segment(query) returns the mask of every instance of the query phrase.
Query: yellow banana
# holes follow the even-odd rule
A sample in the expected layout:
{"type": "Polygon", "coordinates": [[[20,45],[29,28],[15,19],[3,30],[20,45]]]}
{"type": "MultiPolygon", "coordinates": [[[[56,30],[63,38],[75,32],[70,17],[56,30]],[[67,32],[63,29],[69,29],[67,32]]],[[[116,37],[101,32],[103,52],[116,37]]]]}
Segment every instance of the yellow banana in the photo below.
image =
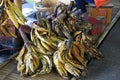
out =
{"type": "Polygon", "coordinates": [[[42,56],[47,60],[48,64],[48,67],[46,71],[47,73],[51,72],[52,68],[53,64],[52,66],[52,59],[49,59],[51,58],[46,55],[42,56]]]}
{"type": "Polygon", "coordinates": [[[22,64],[23,62],[23,57],[25,53],[26,48],[24,47],[26,46],[23,46],[19,53],[19,54],[16,58],[16,60],[21,62],[22,64]]]}
{"type": "Polygon", "coordinates": [[[7,1],[13,11],[16,15],[16,18],[20,24],[24,25],[25,24],[25,20],[26,22],[27,20],[22,13],[22,11],[18,8],[19,7],[14,4],[16,3],[13,3],[9,0],[7,1]]]}
{"type": "Polygon", "coordinates": [[[58,54],[56,53],[54,53],[53,57],[53,61],[58,72],[63,78],[67,79],[68,77],[68,73],[64,67],[64,64],[60,62],[58,58],[58,54]]]}
{"type": "Polygon", "coordinates": [[[5,9],[5,10],[7,14],[17,29],[19,26],[19,25],[16,18],[14,13],[13,10],[12,11],[10,7],[12,7],[8,5],[8,7],[6,4],[5,9]]]}
{"type": "Polygon", "coordinates": [[[79,62],[74,59],[72,59],[66,55],[65,56],[66,62],[70,63],[72,65],[77,68],[81,70],[84,70],[85,68],[85,66],[84,66],[79,62]]]}
{"type": "Polygon", "coordinates": [[[69,56],[67,57],[71,57],[69,58],[73,59],[72,50],[72,48],[70,48],[67,55],[69,56]]]}
{"type": "Polygon", "coordinates": [[[56,50],[57,46],[56,48],[56,44],[55,46],[52,41],[48,39],[47,39],[44,37],[40,35],[39,34],[37,30],[35,30],[35,33],[38,38],[42,41],[44,42],[52,48],[56,50]]]}
{"type": "Polygon", "coordinates": [[[43,74],[47,73],[46,70],[46,69],[48,65],[48,63],[46,59],[42,57],[41,61],[42,63],[42,68],[39,73],[39,74],[43,74]]]}
{"type": "Polygon", "coordinates": [[[17,36],[14,31],[8,28],[10,26],[4,26],[4,27],[9,34],[13,37],[17,38],[17,36]]]}
{"type": "Polygon", "coordinates": [[[5,26],[8,22],[9,18],[7,18],[1,25],[1,26],[5,26]]]}
{"type": "Polygon", "coordinates": [[[81,63],[85,66],[86,66],[87,62],[87,60],[83,57],[81,55],[81,51],[77,48],[79,47],[76,47],[73,43],[72,52],[73,56],[81,63]]]}
{"type": "Polygon", "coordinates": [[[45,43],[46,42],[41,41],[42,46],[47,50],[50,52],[54,52],[54,51],[50,46],[45,43]]]}
{"type": "Polygon", "coordinates": [[[36,70],[38,68],[40,63],[39,64],[39,59],[37,55],[33,54],[32,53],[33,60],[33,64],[36,70]]]}
{"type": "Polygon", "coordinates": [[[52,55],[52,53],[48,51],[43,47],[45,46],[42,46],[41,41],[38,39],[36,39],[37,47],[39,48],[36,48],[36,51],[42,53],[40,54],[52,55]]]}
{"type": "Polygon", "coordinates": [[[7,36],[11,36],[8,32],[4,27],[5,26],[1,26],[0,28],[4,35],[7,36]]]}
{"type": "Polygon", "coordinates": [[[77,41],[73,42],[73,45],[77,47],[80,51],[80,54],[82,58],[86,58],[84,57],[85,53],[85,46],[83,44],[82,39],[81,42],[77,41]]]}
{"type": "Polygon", "coordinates": [[[29,67],[32,72],[36,71],[35,70],[33,63],[33,59],[32,56],[29,60],[29,67]]]}
{"type": "MultiPolygon", "coordinates": [[[[35,29],[39,31],[40,32],[45,32],[49,33],[49,30],[46,29],[42,27],[34,27],[36,28],[32,27],[35,29]]],[[[35,25],[37,26],[36,23],[35,25]]]]}
{"type": "Polygon", "coordinates": [[[32,28],[30,33],[30,37],[31,41],[34,41],[35,39],[34,29],[32,28]]]}
{"type": "Polygon", "coordinates": [[[18,63],[17,70],[21,72],[22,73],[23,72],[25,68],[25,64],[19,64],[19,61],[18,63]]]}
{"type": "Polygon", "coordinates": [[[66,50],[66,46],[65,42],[67,41],[62,41],[64,42],[60,42],[58,45],[59,50],[58,50],[54,53],[58,54],[58,58],[60,62],[65,63],[64,56],[65,53],[63,52],[66,50]]]}
{"type": "Polygon", "coordinates": [[[78,78],[78,76],[79,78],[81,73],[80,70],[76,68],[72,65],[69,63],[65,63],[65,66],[64,66],[67,71],[74,76],[78,78]]]}

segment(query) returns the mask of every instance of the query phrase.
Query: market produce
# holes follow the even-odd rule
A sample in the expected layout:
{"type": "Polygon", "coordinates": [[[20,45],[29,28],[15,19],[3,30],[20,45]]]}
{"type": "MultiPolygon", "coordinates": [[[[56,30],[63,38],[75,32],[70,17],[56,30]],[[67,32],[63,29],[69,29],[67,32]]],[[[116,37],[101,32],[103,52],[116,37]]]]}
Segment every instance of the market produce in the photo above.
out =
{"type": "MultiPolygon", "coordinates": [[[[9,29],[8,21],[10,21],[11,20],[20,33],[22,38],[23,38],[24,44],[24,45],[20,51],[20,52],[16,59],[18,62],[17,67],[18,71],[22,74],[20,75],[32,75],[36,73],[42,74],[49,73],[52,69],[52,60],[49,55],[44,54],[47,52],[45,52],[43,55],[40,51],[39,53],[39,49],[36,44],[35,46],[29,39],[28,39],[26,35],[22,29],[22,27],[26,27],[21,25],[25,25],[26,19],[23,15],[21,10],[14,4],[16,3],[14,3],[9,0],[3,0],[4,11],[8,17],[8,18],[5,19],[7,20],[3,20],[2,24],[1,22],[0,30],[2,31],[1,33],[5,35],[3,36],[12,36],[16,37],[16,35],[12,32],[13,31],[9,29]]],[[[51,47],[54,51],[55,48],[57,48],[40,36],[39,37],[44,41],[41,41],[42,46],[46,47],[44,48],[50,51],[47,53],[51,53],[51,47]]],[[[37,31],[34,32],[37,33],[37,31]]],[[[47,50],[43,50],[45,51],[47,50]]]]}
{"type": "Polygon", "coordinates": [[[39,53],[35,50],[35,46],[31,44],[31,46],[30,46],[32,51],[31,53],[29,49],[29,52],[25,46],[23,46],[19,54],[16,59],[18,62],[17,68],[20,73],[22,74],[20,75],[31,75],[36,76],[34,75],[49,73],[52,69],[52,64],[53,66],[52,62],[52,58],[49,57],[51,56],[44,55],[39,53]]]}
{"type": "MultiPolygon", "coordinates": [[[[20,26],[25,24],[26,19],[23,15],[22,13],[16,5],[9,0],[4,0],[6,14],[10,17],[9,18],[13,23],[20,33],[22,38],[23,38],[24,44],[18,55],[16,59],[18,61],[17,68],[20,73],[24,76],[28,75],[33,77],[37,75],[42,74],[50,73],[54,64],[54,69],[55,67],[57,71],[64,79],[68,79],[71,77],[79,78],[81,76],[86,76],[87,72],[87,64],[89,60],[86,56],[86,55],[92,58],[101,59],[103,56],[99,50],[95,47],[93,42],[94,38],[89,33],[92,28],[92,26],[89,22],[82,18],[80,10],[76,8],[75,3],[71,3],[70,5],[66,5],[62,3],[58,4],[56,7],[54,12],[50,15],[46,15],[46,17],[44,18],[37,14],[37,17],[38,21],[31,26],[30,39],[30,41],[27,37],[20,26]]],[[[9,35],[11,31],[9,31],[5,32],[6,27],[3,28],[4,24],[8,21],[4,21],[3,25],[0,29],[1,30],[3,30],[2,34],[7,35],[9,35]]],[[[16,35],[10,34],[14,36],[16,35]]]]}
{"type": "Polygon", "coordinates": [[[26,20],[27,21],[25,17],[23,15],[20,9],[13,3],[9,0],[4,0],[4,4],[5,10],[11,21],[12,21],[16,28],[20,27],[19,26],[19,24],[24,25],[25,25],[26,20]]]}
{"type": "Polygon", "coordinates": [[[1,4],[0,5],[2,11],[1,12],[3,13],[0,13],[1,14],[1,18],[2,20],[1,21],[0,30],[4,37],[5,36],[10,36],[17,37],[17,35],[15,35],[14,31],[9,28],[9,27],[13,26],[10,24],[10,19],[12,21],[16,28],[18,28],[20,24],[23,25],[25,25],[25,23],[27,20],[22,13],[22,11],[13,3],[9,0],[2,0],[1,4]]]}
{"type": "Polygon", "coordinates": [[[4,36],[13,37],[17,38],[17,36],[14,31],[14,29],[13,31],[11,25],[6,24],[3,26],[2,24],[0,27],[0,34],[1,32],[0,36],[4,36]]]}

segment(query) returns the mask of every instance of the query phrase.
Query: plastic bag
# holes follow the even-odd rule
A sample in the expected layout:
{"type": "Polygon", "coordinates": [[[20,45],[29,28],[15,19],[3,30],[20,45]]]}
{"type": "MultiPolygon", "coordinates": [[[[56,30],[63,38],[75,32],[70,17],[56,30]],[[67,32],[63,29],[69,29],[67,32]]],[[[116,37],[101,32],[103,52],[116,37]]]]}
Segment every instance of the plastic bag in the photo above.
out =
{"type": "Polygon", "coordinates": [[[98,7],[102,6],[110,2],[108,1],[110,0],[94,0],[95,5],[98,7]]]}

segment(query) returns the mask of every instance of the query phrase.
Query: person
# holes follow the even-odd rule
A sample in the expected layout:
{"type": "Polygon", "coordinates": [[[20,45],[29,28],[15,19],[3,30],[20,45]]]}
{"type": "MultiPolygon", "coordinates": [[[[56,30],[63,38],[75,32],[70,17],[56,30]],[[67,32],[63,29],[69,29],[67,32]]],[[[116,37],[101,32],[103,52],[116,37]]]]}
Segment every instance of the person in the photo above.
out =
{"type": "Polygon", "coordinates": [[[86,4],[90,3],[94,3],[94,0],[75,0],[77,7],[77,8],[81,9],[81,11],[83,14],[87,12],[86,5],[86,4]]]}

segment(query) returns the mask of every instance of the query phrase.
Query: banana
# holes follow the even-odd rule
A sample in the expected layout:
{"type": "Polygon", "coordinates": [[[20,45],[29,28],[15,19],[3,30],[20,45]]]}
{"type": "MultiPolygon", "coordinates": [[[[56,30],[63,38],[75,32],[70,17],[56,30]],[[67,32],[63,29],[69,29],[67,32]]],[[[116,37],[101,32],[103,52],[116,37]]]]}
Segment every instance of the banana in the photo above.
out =
{"type": "MultiPolygon", "coordinates": [[[[75,45],[73,44],[72,50],[73,48],[72,52],[73,56],[81,63],[85,66],[87,65],[87,61],[83,55],[85,53],[82,53],[82,49],[80,49],[75,45]]],[[[79,45],[78,44],[78,46],[79,46],[79,45]]]]}
{"type": "Polygon", "coordinates": [[[27,47],[23,46],[19,53],[19,54],[16,58],[17,62],[18,60],[17,66],[17,70],[20,71],[20,72],[22,76],[25,72],[26,66],[26,63],[25,65],[23,58],[24,60],[24,56],[26,52],[26,48],[27,47]]]}
{"type": "Polygon", "coordinates": [[[5,10],[11,21],[12,21],[16,28],[20,27],[19,26],[19,25],[15,16],[14,12],[13,11],[10,7],[12,6],[8,5],[8,7],[6,3],[5,4],[5,10]]]}
{"type": "Polygon", "coordinates": [[[19,24],[24,25],[25,25],[25,21],[23,20],[22,19],[19,15],[20,14],[15,13],[15,17],[17,20],[19,24]]]}
{"type": "Polygon", "coordinates": [[[47,60],[48,64],[48,69],[46,71],[47,73],[51,72],[52,68],[53,64],[52,66],[52,59],[49,59],[51,58],[45,55],[43,57],[47,60]]]}
{"type": "Polygon", "coordinates": [[[35,39],[34,29],[32,28],[30,32],[30,37],[31,41],[34,41],[35,39]]]}
{"type": "Polygon", "coordinates": [[[12,32],[14,31],[8,28],[10,26],[4,26],[4,27],[9,34],[13,37],[17,38],[17,34],[16,36],[15,32],[12,32]]]}
{"type": "Polygon", "coordinates": [[[88,53],[93,57],[99,60],[99,59],[103,58],[103,56],[101,52],[96,49],[92,47],[91,47],[89,48],[88,49],[88,53]]]}
{"type": "Polygon", "coordinates": [[[45,49],[43,45],[42,47],[41,41],[38,39],[36,39],[37,47],[39,48],[33,48],[37,50],[35,51],[42,53],[40,54],[52,55],[52,52],[50,52],[46,49],[45,49]]]}
{"type": "Polygon", "coordinates": [[[11,36],[5,28],[2,28],[5,26],[1,26],[0,29],[5,36],[11,36]]]}
{"type": "Polygon", "coordinates": [[[58,54],[56,53],[54,53],[53,57],[53,61],[58,72],[63,78],[67,79],[68,77],[68,73],[66,69],[64,68],[64,64],[60,62],[58,58],[58,54]]]}
{"type": "Polygon", "coordinates": [[[37,55],[33,54],[32,53],[33,60],[33,64],[36,70],[37,69],[38,69],[40,64],[39,61],[39,59],[37,55]]]}
{"type": "Polygon", "coordinates": [[[73,59],[72,50],[72,48],[70,48],[67,54],[68,57],[72,59],[73,59]]]}
{"type": "Polygon", "coordinates": [[[64,54],[65,54],[64,50],[65,51],[67,46],[66,46],[65,42],[67,41],[62,41],[64,42],[60,42],[58,45],[59,50],[58,50],[54,53],[58,54],[58,58],[60,62],[65,63],[64,54]]]}
{"type": "Polygon", "coordinates": [[[50,52],[54,52],[54,51],[50,46],[45,43],[46,42],[41,41],[42,46],[48,51],[50,52]]]}
{"type": "Polygon", "coordinates": [[[84,70],[85,68],[86,67],[79,62],[74,59],[72,59],[66,55],[65,56],[66,62],[70,63],[72,65],[77,68],[81,70],[84,70]]]}
{"type": "Polygon", "coordinates": [[[45,32],[49,33],[50,31],[42,27],[38,27],[35,23],[33,26],[33,28],[39,31],[40,32],[45,32]]]}
{"type": "Polygon", "coordinates": [[[9,0],[7,1],[10,6],[10,7],[16,15],[15,15],[17,20],[19,21],[17,22],[23,25],[25,24],[25,20],[26,22],[27,20],[23,14],[22,15],[22,11],[18,8],[19,7],[14,4],[16,3],[13,3],[9,0]]]}
{"type": "Polygon", "coordinates": [[[22,73],[25,68],[25,64],[22,63],[22,65],[19,61],[17,65],[17,70],[21,72],[22,73]]]}
{"type": "Polygon", "coordinates": [[[23,46],[19,53],[19,54],[16,58],[16,60],[20,62],[21,63],[23,63],[23,57],[25,53],[26,48],[24,47],[26,46],[23,46]]]}
{"type": "Polygon", "coordinates": [[[53,42],[51,40],[47,39],[44,37],[40,35],[39,34],[37,30],[35,30],[35,33],[38,38],[42,41],[44,42],[51,47],[51,48],[56,50],[56,48],[57,48],[55,44],[53,44],[53,42]]]}
{"type": "Polygon", "coordinates": [[[46,69],[48,65],[48,62],[47,61],[43,56],[41,60],[42,64],[42,67],[39,73],[39,74],[43,74],[47,73],[46,70],[46,69]]]}
{"type": "Polygon", "coordinates": [[[29,73],[29,65],[28,61],[26,61],[25,66],[26,67],[25,74],[28,75],[29,73]]]}
{"type": "Polygon", "coordinates": [[[86,58],[84,57],[85,53],[85,46],[83,44],[82,39],[81,41],[77,41],[73,42],[74,46],[75,46],[80,50],[80,54],[82,58],[86,58]]]}
{"type": "Polygon", "coordinates": [[[78,78],[78,76],[79,78],[81,73],[80,70],[76,68],[72,65],[69,63],[65,63],[65,64],[64,68],[72,75],[78,78]]]}
{"type": "Polygon", "coordinates": [[[5,26],[8,22],[9,18],[8,18],[5,20],[4,21],[1,25],[1,26],[5,26]]]}
{"type": "Polygon", "coordinates": [[[65,40],[66,39],[58,36],[51,35],[53,36],[50,36],[50,40],[53,40],[51,41],[57,44],[60,42],[65,40]]]}
{"type": "Polygon", "coordinates": [[[62,37],[66,37],[65,36],[61,30],[60,29],[58,24],[57,23],[54,27],[55,33],[60,36],[62,37]]]}
{"type": "Polygon", "coordinates": [[[32,72],[36,71],[35,70],[33,63],[33,60],[32,55],[29,59],[29,67],[32,72]]]}
{"type": "Polygon", "coordinates": [[[0,7],[3,6],[4,2],[4,0],[1,0],[0,7]]]}

